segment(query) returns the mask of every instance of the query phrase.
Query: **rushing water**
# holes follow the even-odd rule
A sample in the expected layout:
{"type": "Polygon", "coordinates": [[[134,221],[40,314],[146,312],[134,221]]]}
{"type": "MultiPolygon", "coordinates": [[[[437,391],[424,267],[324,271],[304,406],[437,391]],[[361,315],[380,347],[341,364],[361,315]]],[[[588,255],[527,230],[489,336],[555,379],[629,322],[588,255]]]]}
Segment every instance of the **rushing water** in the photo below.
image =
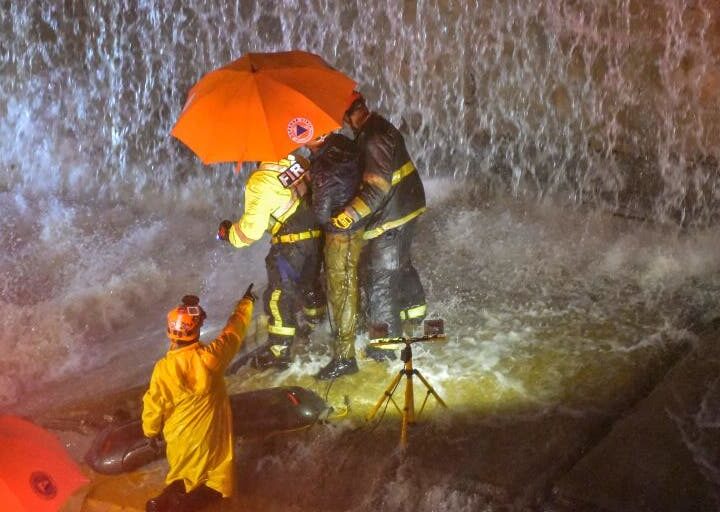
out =
{"type": "MultiPolygon", "coordinates": [[[[218,220],[237,216],[247,170],[235,176],[229,164],[205,167],[169,133],[191,85],[204,73],[249,51],[308,49],[355,78],[373,106],[401,128],[429,190],[431,211],[423,218],[416,248],[417,262],[428,291],[432,315],[445,317],[453,341],[441,353],[421,348],[417,358],[442,395],[468,409],[486,411],[560,408],[579,415],[623,409],[624,399],[616,394],[640,367],[659,368],[653,361],[693,340],[686,326],[715,312],[720,264],[716,223],[720,209],[720,4],[714,0],[546,0],[339,2],[322,0],[248,1],[110,0],[79,2],[29,0],[4,3],[0,16],[0,305],[4,325],[0,337],[0,406],[19,410],[85,392],[77,379],[100,391],[144,382],[154,359],[163,351],[162,317],[183,293],[200,293],[214,328],[250,280],[263,286],[265,241],[246,251],[232,251],[213,240],[218,220]],[[610,216],[608,211],[643,219],[642,224],[610,216]]],[[[703,432],[717,424],[717,412],[707,405],[688,423],[703,432]]],[[[322,360],[294,367],[290,375],[306,386],[322,360]]],[[[382,389],[371,386],[354,399],[369,405],[382,389]]],[[[700,436],[690,437],[700,461],[708,451],[700,436]]],[[[475,510],[479,505],[466,496],[457,498],[457,509],[475,510]]],[[[427,511],[447,497],[439,492],[425,504],[427,511]]],[[[717,467],[703,461],[704,471],[717,480],[717,467]]],[[[716,403],[715,384],[703,404],[716,403]]]]}
{"type": "Polygon", "coordinates": [[[187,89],[205,72],[247,52],[297,48],[313,51],[357,79],[369,99],[406,130],[414,154],[426,173],[498,180],[518,194],[531,185],[539,195],[559,190],[576,200],[649,208],[643,214],[684,216],[695,222],[713,220],[717,206],[716,178],[720,116],[716,107],[720,93],[720,6],[713,0],[678,2],[671,0],[566,1],[384,2],[287,1],[283,2],[196,2],[127,0],[114,2],[10,2],[1,14],[3,140],[14,140],[0,158],[10,174],[2,181],[69,191],[99,188],[112,198],[151,185],[166,187],[193,173],[206,172],[168,133],[184,101],[187,89]],[[640,191],[649,198],[625,197],[640,191]]]}

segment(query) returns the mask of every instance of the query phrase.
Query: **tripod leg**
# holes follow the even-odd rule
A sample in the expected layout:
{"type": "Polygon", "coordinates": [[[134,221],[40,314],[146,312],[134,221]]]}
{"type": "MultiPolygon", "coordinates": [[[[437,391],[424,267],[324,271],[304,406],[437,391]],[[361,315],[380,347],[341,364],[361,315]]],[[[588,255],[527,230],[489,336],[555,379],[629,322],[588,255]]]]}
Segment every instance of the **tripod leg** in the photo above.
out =
{"type": "Polygon", "coordinates": [[[379,399],[374,407],[366,417],[367,422],[373,418],[384,402],[390,400],[394,391],[399,383],[400,380],[405,370],[401,370],[391,382],[384,392],[383,396],[379,399]]]}
{"type": "Polygon", "coordinates": [[[413,381],[412,377],[413,373],[411,369],[408,373],[407,369],[405,372],[407,378],[405,392],[405,402],[402,415],[401,436],[401,446],[406,447],[408,443],[408,429],[410,424],[414,423],[415,416],[414,413],[414,404],[413,381]]]}
{"type": "Polygon", "coordinates": [[[428,390],[428,393],[432,394],[436,399],[443,407],[447,408],[447,406],[434,389],[418,370],[414,370],[414,373],[417,375],[428,390]]]}

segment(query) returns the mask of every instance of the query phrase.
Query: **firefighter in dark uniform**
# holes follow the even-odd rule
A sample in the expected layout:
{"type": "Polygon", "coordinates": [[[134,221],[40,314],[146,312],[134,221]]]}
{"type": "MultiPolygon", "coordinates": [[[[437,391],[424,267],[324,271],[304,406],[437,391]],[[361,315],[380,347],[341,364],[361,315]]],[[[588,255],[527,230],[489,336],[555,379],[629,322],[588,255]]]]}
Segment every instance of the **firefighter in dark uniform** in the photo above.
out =
{"type": "Polygon", "coordinates": [[[264,350],[251,362],[259,369],[271,367],[286,368],[291,360],[290,346],[299,334],[296,313],[301,303],[305,316],[313,323],[324,315],[325,296],[317,286],[321,263],[322,233],[311,209],[306,179],[307,161],[289,154],[285,159],[275,162],[261,162],[258,169],[253,172],[248,179],[245,192],[245,208],[242,216],[237,222],[223,221],[218,231],[218,238],[225,240],[237,248],[247,247],[261,238],[266,230],[271,234],[271,247],[265,261],[268,278],[268,286],[264,294],[265,311],[269,315],[268,340],[264,350]]]}
{"type": "MultiPolygon", "coordinates": [[[[362,95],[355,93],[345,114],[345,121],[355,133],[360,155],[362,182],[358,193],[331,222],[340,229],[350,229],[355,224],[366,219],[364,239],[368,240],[362,258],[367,271],[366,293],[369,304],[369,325],[386,323],[388,327],[388,335],[392,337],[401,336],[404,329],[422,321],[426,313],[425,293],[417,272],[412,263],[410,250],[417,217],[426,210],[424,186],[408,153],[401,133],[388,121],[376,113],[369,111],[362,95]]],[[[387,358],[392,352],[368,347],[367,355],[375,359],[387,358]]]]}
{"type": "Polygon", "coordinates": [[[313,210],[324,231],[324,263],[329,313],[335,338],[332,349],[333,359],[315,376],[323,381],[358,372],[355,350],[355,342],[359,311],[358,265],[363,244],[364,221],[355,222],[346,229],[341,229],[333,225],[332,217],[340,213],[358,191],[362,178],[359,162],[359,150],[354,141],[340,134],[331,134],[306,144],[311,152],[310,178],[313,210]]]}

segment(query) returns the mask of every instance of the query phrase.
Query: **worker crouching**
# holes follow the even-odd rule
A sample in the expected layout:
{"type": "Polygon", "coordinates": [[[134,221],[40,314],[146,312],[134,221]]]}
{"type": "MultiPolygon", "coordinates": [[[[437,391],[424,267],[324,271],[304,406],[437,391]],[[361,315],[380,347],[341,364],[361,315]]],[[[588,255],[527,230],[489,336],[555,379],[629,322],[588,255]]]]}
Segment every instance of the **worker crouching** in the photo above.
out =
{"type": "Polygon", "coordinates": [[[245,205],[243,214],[238,222],[222,221],[217,236],[237,248],[246,247],[258,241],[267,230],[271,237],[271,247],[265,261],[268,280],[268,286],[264,294],[265,312],[269,316],[268,339],[264,349],[251,363],[258,369],[287,367],[291,361],[291,345],[299,336],[296,312],[302,307],[306,318],[315,324],[324,314],[325,297],[319,282],[321,263],[322,233],[309,205],[306,178],[307,163],[290,156],[277,162],[261,162],[260,167],[249,176],[245,192],[245,205]]]}

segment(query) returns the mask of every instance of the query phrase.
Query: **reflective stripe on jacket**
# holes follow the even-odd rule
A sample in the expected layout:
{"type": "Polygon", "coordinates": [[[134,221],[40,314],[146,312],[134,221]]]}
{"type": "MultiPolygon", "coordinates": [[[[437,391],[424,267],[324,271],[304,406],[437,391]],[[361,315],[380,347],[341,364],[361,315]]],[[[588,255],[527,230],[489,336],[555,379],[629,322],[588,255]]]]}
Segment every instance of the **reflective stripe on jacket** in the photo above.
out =
{"type": "MultiPolygon", "coordinates": [[[[266,231],[273,235],[280,233],[284,224],[298,211],[306,191],[306,185],[304,176],[294,183],[282,182],[286,172],[297,162],[289,160],[282,160],[278,162],[262,162],[257,170],[250,175],[246,184],[244,213],[241,218],[232,225],[229,234],[229,241],[235,247],[247,247],[261,238],[266,231]]],[[[299,230],[306,230],[314,227],[314,223],[305,221],[299,230]]]]}
{"type": "Polygon", "coordinates": [[[424,188],[421,180],[408,154],[402,134],[388,121],[376,113],[372,113],[361,129],[356,140],[360,148],[360,162],[363,173],[363,181],[359,192],[349,204],[355,219],[368,217],[365,239],[374,238],[386,231],[408,222],[425,211],[426,207],[424,188]]]}
{"type": "Polygon", "coordinates": [[[225,369],[242,344],[252,315],[253,303],[246,298],[239,302],[220,335],[208,345],[196,343],[170,351],[155,364],[148,389],[143,398],[142,426],[145,436],[153,437],[162,432],[166,442],[166,451],[169,469],[166,479],[167,484],[182,479],[188,492],[203,484],[219,492],[226,497],[232,495],[234,480],[232,416],[224,378],[225,369]]]}

